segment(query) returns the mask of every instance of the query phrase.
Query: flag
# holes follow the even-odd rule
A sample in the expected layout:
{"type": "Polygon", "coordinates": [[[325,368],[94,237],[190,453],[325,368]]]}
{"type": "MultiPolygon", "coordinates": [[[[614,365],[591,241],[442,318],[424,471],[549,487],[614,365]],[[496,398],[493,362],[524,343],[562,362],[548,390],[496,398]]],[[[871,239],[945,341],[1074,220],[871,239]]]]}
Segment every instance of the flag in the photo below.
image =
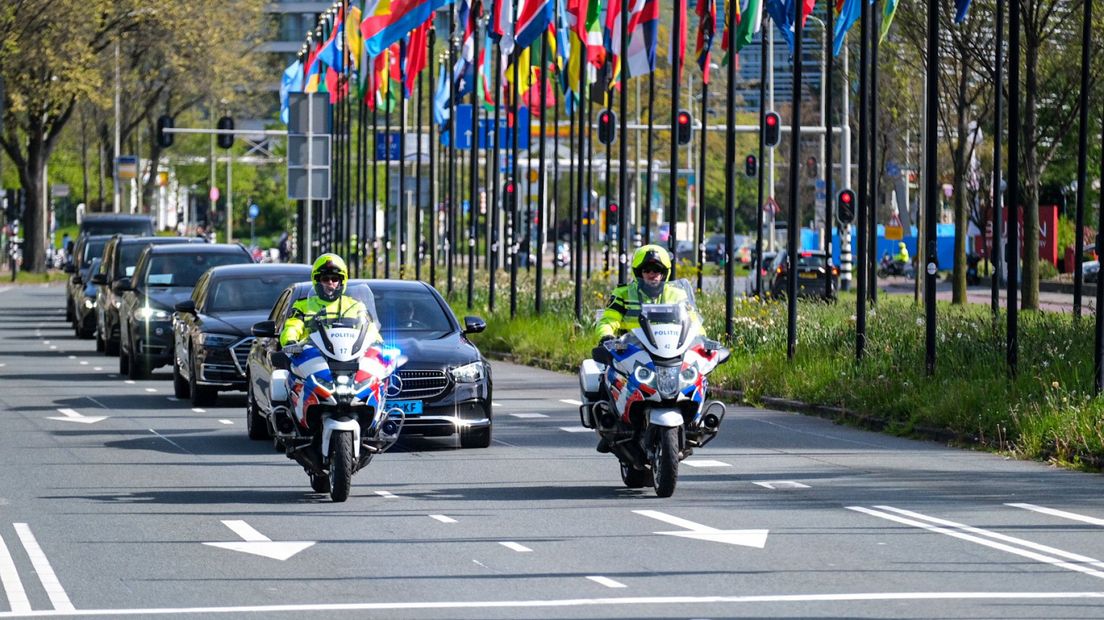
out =
{"type": "Polygon", "coordinates": [[[317,59],[318,54],[317,49],[312,51],[308,51],[307,70],[304,79],[303,93],[313,93],[318,92],[322,78],[322,70],[321,72],[322,63],[317,59]]]}
{"type": "Polygon", "coordinates": [[[362,63],[363,41],[358,25],[361,21],[361,12],[360,7],[351,2],[346,22],[354,27],[345,27],[346,49],[348,49],[353,69],[359,70],[362,63]]]}
{"type": "Polygon", "coordinates": [[[439,72],[439,77],[434,95],[433,108],[433,118],[435,123],[439,126],[444,126],[450,120],[451,112],[451,97],[448,73],[445,66],[441,66],[439,72]]]}
{"type": "Polygon", "coordinates": [[[411,96],[418,74],[427,66],[428,58],[428,35],[432,20],[430,19],[419,26],[410,34],[406,49],[406,56],[403,70],[405,93],[407,97],[411,96]]]}
{"type": "Polygon", "coordinates": [[[881,41],[885,39],[895,14],[896,9],[899,3],[898,0],[885,0],[880,35],[881,41]]]}
{"type": "Polygon", "coordinates": [[[626,63],[627,75],[631,77],[637,77],[648,74],[655,69],[655,55],[658,38],[659,10],[659,0],[645,0],[640,11],[635,17],[635,26],[632,20],[634,16],[630,15],[629,46],[626,63]]]}
{"type": "Polygon", "coordinates": [[[318,58],[334,71],[341,74],[344,70],[344,45],[345,41],[344,30],[344,13],[343,8],[339,8],[328,36],[318,52],[318,58]]]}
{"type": "Polygon", "coordinates": [[[861,0],[838,0],[836,8],[837,10],[837,19],[834,24],[833,37],[833,55],[838,56],[845,41],[845,37],[848,31],[861,16],[861,0]]]}
{"type": "Polygon", "coordinates": [[[957,25],[963,22],[969,9],[972,0],[955,0],[956,13],[954,21],[957,25]]]}
{"type": "Polygon", "coordinates": [[[698,0],[696,10],[699,17],[699,27],[696,44],[697,63],[701,69],[703,83],[708,84],[710,77],[710,62],[711,50],[716,28],[716,7],[715,0],[698,0]]]}
{"type": "MultiPolygon", "coordinates": [[[[782,37],[793,52],[793,45],[795,0],[768,0],[766,8],[772,20],[778,28],[782,37]]],[[[815,0],[798,0],[803,3],[802,12],[802,25],[804,26],[815,5],[815,0]]]]}
{"type": "MultiPolygon", "coordinates": [[[[529,89],[522,101],[525,107],[529,108],[531,113],[538,117],[540,116],[542,111],[540,95],[540,83],[542,71],[540,67],[533,67],[531,83],[534,87],[529,89]]],[[[549,110],[553,109],[556,105],[556,97],[554,83],[553,79],[547,79],[545,93],[545,104],[549,110]]]]}
{"type": "Polygon", "coordinates": [[[422,23],[431,18],[433,13],[439,8],[451,4],[454,0],[366,0],[360,29],[369,55],[376,56],[422,23]]]}
{"type": "Polygon", "coordinates": [[[514,35],[514,43],[521,48],[528,48],[547,30],[553,19],[553,0],[519,0],[519,4],[516,28],[514,35]]]}
{"type": "Polygon", "coordinates": [[[284,71],[281,78],[280,95],[281,108],[280,117],[282,122],[287,126],[289,119],[289,93],[298,92],[302,92],[303,86],[303,62],[296,58],[284,71]]]}
{"type": "Polygon", "coordinates": [[[674,58],[676,53],[678,57],[679,74],[677,78],[680,82],[682,79],[682,72],[685,66],[685,51],[687,39],[687,0],[675,0],[675,5],[674,10],[679,12],[679,22],[681,26],[681,31],[672,34],[670,41],[669,57],[672,67],[675,63],[674,58]]]}
{"type": "Polygon", "coordinates": [[[492,9],[491,23],[495,41],[499,44],[501,50],[506,54],[512,54],[514,47],[514,25],[513,0],[495,0],[492,9]]]}
{"type": "Polygon", "coordinates": [[[755,35],[761,31],[762,21],[763,0],[740,0],[742,3],[739,13],[739,20],[734,42],[735,50],[738,52],[751,43],[755,35]]]}
{"type": "Polygon", "coordinates": [[[513,65],[517,64],[518,86],[518,91],[520,96],[525,96],[532,86],[532,73],[530,48],[525,48],[521,53],[516,55],[514,61],[508,69],[506,74],[507,82],[510,86],[512,92],[514,73],[513,65]]]}

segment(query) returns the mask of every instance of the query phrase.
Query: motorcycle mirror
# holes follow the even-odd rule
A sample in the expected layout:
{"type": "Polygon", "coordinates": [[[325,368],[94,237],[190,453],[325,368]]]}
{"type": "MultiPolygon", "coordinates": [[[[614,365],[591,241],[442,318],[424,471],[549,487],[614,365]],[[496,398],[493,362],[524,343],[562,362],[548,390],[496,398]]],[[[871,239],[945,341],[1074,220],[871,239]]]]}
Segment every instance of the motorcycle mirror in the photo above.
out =
{"type": "Polygon", "coordinates": [[[727,348],[722,346],[718,350],[718,359],[717,364],[724,364],[729,358],[732,352],[727,348]]]}
{"type": "Polygon", "coordinates": [[[609,349],[602,345],[598,345],[592,349],[592,359],[596,362],[606,365],[612,365],[613,361],[613,356],[609,349]]]}

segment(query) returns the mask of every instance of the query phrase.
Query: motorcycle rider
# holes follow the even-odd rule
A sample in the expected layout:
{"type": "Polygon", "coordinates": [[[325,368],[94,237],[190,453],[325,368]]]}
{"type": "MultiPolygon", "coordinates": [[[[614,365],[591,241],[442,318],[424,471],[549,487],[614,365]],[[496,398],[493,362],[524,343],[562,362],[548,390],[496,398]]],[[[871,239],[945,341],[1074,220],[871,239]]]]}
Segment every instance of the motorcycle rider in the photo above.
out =
{"type": "Polygon", "coordinates": [[[367,310],[362,302],[344,294],[348,278],[348,270],[345,262],[339,255],[328,253],[318,257],[312,266],[312,279],[315,294],[296,302],[292,308],[292,313],[285,323],[280,335],[281,346],[299,342],[307,338],[311,334],[310,320],[319,315],[336,318],[350,318],[359,317],[365,319],[369,325],[367,335],[369,342],[382,342],[380,331],[373,321],[369,320],[367,310]]]}
{"type": "MultiPolygon", "coordinates": [[[[677,303],[688,300],[687,291],[666,281],[671,267],[670,254],[660,245],[649,244],[641,247],[634,253],[631,265],[635,279],[627,285],[615,288],[596,328],[600,344],[639,327],[639,316],[642,304],[677,303]]],[[[695,308],[691,305],[690,316],[705,337],[705,332],[700,316],[695,308]]],[[[601,438],[596,448],[599,453],[608,453],[610,449],[606,440],[601,438]]]]}
{"type": "Polygon", "coordinates": [[[893,260],[901,265],[902,268],[910,262],[910,258],[907,246],[902,240],[898,245],[898,252],[893,256],[893,260]]]}
{"type": "MultiPolygon", "coordinates": [[[[597,334],[601,343],[639,327],[638,318],[641,304],[677,303],[688,299],[686,291],[677,286],[670,285],[667,280],[671,264],[670,255],[662,246],[652,244],[640,247],[634,254],[631,265],[635,279],[627,285],[620,286],[614,289],[606,308],[597,325],[597,334]]],[[[690,312],[691,319],[696,322],[704,337],[705,333],[700,316],[695,308],[691,307],[690,312]]]]}

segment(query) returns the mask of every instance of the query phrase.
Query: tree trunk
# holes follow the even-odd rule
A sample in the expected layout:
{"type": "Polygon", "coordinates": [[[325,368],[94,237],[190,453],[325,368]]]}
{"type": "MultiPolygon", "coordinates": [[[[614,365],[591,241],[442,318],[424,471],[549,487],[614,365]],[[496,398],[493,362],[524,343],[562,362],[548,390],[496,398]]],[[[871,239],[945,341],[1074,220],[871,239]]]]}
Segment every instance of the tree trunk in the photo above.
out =
{"type": "Polygon", "coordinates": [[[39,273],[46,272],[47,216],[42,200],[43,184],[43,160],[39,152],[32,150],[29,154],[26,166],[19,168],[20,182],[25,192],[26,200],[24,218],[23,270],[39,273]]]}
{"type": "Polygon", "coordinates": [[[968,135],[967,115],[969,111],[965,103],[967,99],[967,84],[968,72],[963,61],[960,66],[957,83],[956,130],[957,134],[953,155],[954,214],[955,228],[953,271],[953,287],[952,304],[966,304],[966,240],[968,229],[968,213],[967,209],[965,180],[967,165],[967,145],[968,135]]]}
{"type": "MultiPolygon", "coordinates": [[[[1039,219],[1038,215],[1039,197],[1039,187],[1042,174],[1038,150],[1038,71],[1040,42],[1029,33],[1024,37],[1025,57],[1025,91],[1023,132],[1024,138],[1024,192],[1021,263],[1022,281],[1022,309],[1037,310],[1039,305],[1039,219]]],[[[1014,211],[1009,211],[1008,225],[1015,225],[1014,211]]]]}

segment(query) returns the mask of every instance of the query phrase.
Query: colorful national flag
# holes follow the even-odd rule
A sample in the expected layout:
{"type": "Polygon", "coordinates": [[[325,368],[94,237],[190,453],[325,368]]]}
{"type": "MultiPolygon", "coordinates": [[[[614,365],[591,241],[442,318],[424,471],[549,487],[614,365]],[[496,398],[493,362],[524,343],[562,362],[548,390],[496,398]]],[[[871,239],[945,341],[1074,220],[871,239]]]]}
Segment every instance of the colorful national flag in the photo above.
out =
{"type": "Polygon", "coordinates": [[[965,19],[971,3],[971,0],[955,0],[956,12],[954,20],[956,24],[962,23],[965,19]]]}
{"type": "Polygon", "coordinates": [[[862,0],[838,0],[836,5],[837,13],[837,17],[834,23],[833,36],[833,55],[838,56],[845,41],[846,34],[861,16],[861,4],[862,0]]]}
{"type": "Polygon", "coordinates": [[[897,7],[899,3],[898,0],[885,0],[884,4],[880,35],[881,40],[884,40],[892,23],[897,7]]]}
{"type": "Polygon", "coordinates": [[[363,40],[359,27],[362,15],[360,7],[355,3],[350,3],[347,22],[353,26],[345,28],[346,46],[349,52],[349,56],[351,60],[352,68],[358,70],[362,64],[363,40]]]}
{"type": "Polygon", "coordinates": [[[447,68],[443,64],[439,70],[439,75],[434,95],[433,106],[433,118],[435,123],[439,126],[443,126],[449,121],[451,114],[451,94],[447,68]]]}
{"type": "Polygon", "coordinates": [[[419,26],[409,35],[409,39],[405,47],[406,55],[403,68],[403,79],[406,97],[410,97],[419,74],[427,66],[428,58],[428,35],[432,22],[431,18],[419,26]]]}
{"type": "Polygon", "coordinates": [[[374,57],[431,17],[436,10],[453,2],[453,0],[366,0],[360,29],[369,55],[374,57]]]}
{"type": "Polygon", "coordinates": [[[629,46],[626,65],[628,77],[639,77],[649,73],[655,69],[655,56],[658,39],[659,9],[659,0],[645,0],[639,13],[635,16],[630,15],[629,46]],[[632,21],[633,16],[636,20],[635,26],[632,21]]]}
{"type": "Polygon", "coordinates": [[[804,26],[815,5],[815,0],[767,0],[767,11],[779,30],[781,35],[792,52],[794,44],[794,15],[797,1],[802,2],[802,25],[804,26]]]}
{"type": "Polygon", "coordinates": [[[490,27],[495,40],[504,54],[512,54],[514,47],[514,31],[515,27],[513,0],[494,0],[492,11],[490,27]]]}
{"type": "Polygon", "coordinates": [[[339,8],[328,36],[318,52],[318,58],[336,73],[344,73],[345,40],[344,31],[344,8],[339,8]]]}
{"type": "Polygon", "coordinates": [[[281,108],[280,117],[282,122],[287,126],[289,119],[289,93],[302,92],[303,88],[303,62],[297,58],[284,71],[281,78],[280,95],[281,108]]]}
{"type": "Polygon", "coordinates": [[[738,52],[751,43],[755,35],[761,31],[762,21],[763,0],[740,0],[739,20],[734,41],[735,50],[738,52]]]}
{"type": "Polygon", "coordinates": [[[710,79],[710,65],[711,49],[716,30],[716,7],[715,0],[698,0],[696,10],[699,17],[699,26],[696,44],[697,63],[701,69],[703,83],[708,84],[710,79]]]}
{"type": "Polygon", "coordinates": [[[519,0],[517,20],[514,36],[514,43],[521,48],[528,48],[547,30],[553,19],[553,0],[519,0]]]}

